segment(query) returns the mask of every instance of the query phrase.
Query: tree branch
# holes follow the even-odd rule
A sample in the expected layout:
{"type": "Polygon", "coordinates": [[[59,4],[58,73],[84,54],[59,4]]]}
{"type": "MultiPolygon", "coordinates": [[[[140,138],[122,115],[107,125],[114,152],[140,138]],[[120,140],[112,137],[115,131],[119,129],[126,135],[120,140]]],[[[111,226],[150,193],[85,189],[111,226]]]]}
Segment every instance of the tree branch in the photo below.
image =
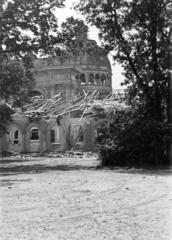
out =
{"type": "Polygon", "coordinates": [[[118,19],[115,7],[113,10],[111,5],[109,1],[110,0],[107,0],[108,5],[112,15],[115,21],[115,27],[116,25],[117,32],[116,36],[120,42],[121,45],[122,43],[122,48],[124,53],[126,56],[131,68],[133,72],[133,73],[138,80],[138,85],[142,87],[143,86],[142,79],[139,74],[135,66],[135,64],[134,64],[129,52],[127,48],[128,48],[128,44],[124,37],[122,33],[122,30],[118,21],[118,19]]]}

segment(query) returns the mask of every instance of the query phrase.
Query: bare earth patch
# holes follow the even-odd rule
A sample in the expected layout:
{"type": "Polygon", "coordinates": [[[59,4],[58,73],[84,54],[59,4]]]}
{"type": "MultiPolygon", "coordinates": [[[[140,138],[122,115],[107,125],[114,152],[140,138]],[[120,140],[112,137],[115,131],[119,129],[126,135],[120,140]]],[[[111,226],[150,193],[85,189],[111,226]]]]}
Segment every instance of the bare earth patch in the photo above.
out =
{"type": "Polygon", "coordinates": [[[83,157],[78,155],[74,157],[62,156],[31,157],[29,156],[6,158],[0,160],[1,175],[0,176],[0,239],[4,240],[107,240],[172,240],[172,170],[166,170],[152,171],[129,169],[102,169],[96,168],[98,162],[95,156],[85,154],[83,157]]]}

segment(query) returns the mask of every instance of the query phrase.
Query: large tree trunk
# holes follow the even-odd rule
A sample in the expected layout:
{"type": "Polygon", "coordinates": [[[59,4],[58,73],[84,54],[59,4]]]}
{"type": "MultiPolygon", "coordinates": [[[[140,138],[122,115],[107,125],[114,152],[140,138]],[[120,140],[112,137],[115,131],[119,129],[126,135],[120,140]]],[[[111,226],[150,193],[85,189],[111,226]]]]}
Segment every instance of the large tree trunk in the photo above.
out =
{"type": "Polygon", "coordinates": [[[168,80],[169,93],[168,98],[167,108],[168,114],[168,123],[170,124],[171,130],[171,140],[170,147],[168,155],[170,163],[172,164],[172,74],[170,71],[170,76],[168,80]]]}

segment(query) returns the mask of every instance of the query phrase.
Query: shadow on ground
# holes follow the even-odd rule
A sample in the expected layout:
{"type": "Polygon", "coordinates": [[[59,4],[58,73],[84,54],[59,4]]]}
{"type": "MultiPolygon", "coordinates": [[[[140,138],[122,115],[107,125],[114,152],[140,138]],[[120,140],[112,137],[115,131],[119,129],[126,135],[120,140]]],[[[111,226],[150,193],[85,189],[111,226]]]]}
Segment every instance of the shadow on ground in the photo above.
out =
{"type": "Polygon", "coordinates": [[[106,167],[98,166],[97,169],[102,170],[113,171],[114,173],[116,172],[126,174],[133,174],[150,175],[172,175],[172,166],[152,167],[148,168],[150,167],[137,168],[133,167],[106,167]]]}
{"type": "Polygon", "coordinates": [[[86,170],[95,169],[97,168],[92,166],[74,165],[61,164],[53,166],[52,166],[41,164],[32,164],[34,165],[29,165],[11,166],[6,166],[0,167],[0,176],[5,175],[13,175],[26,173],[30,174],[29,173],[33,174],[35,173],[39,173],[51,171],[65,171],[82,170],[86,170]]]}
{"type": "Polygon", "coordinates": [[[95,163],[91,165],[91,163],[87,164],[87,159],[82,159],[83,163],[82,164],[78,163],[66,164],[57,163],[52,165],[53,164],[45,163],[43,165],[42,159],[35,159],[34,157],[34,160],[28,159],[16,159],[10,160],[6,159],[4,160],[0,160],[0,176],[4,176],[22,174],[31,174],[42,173],[52,171],[66,171],[85,170],[89,170],[108,171],[112,171],[117,173],[128,174],[152,175],[172,175],[172,167],[167,166],[169,167],[163,168],[165,167],[157,168],[152,168],[148,169],[140,168],[118,167],[101,167],[99,164],[95,165],[95,163]],[[38,164],[39,160],[41,162],[38,164]],[[27,163],[30,162],[30,164],[27,163]]]}
{"type": "Polygon", "coordinates": [[[16,183],[19,182],[29,182],[32,180],[30,179],[22,179],[18,180],[14,179],[1,179],[0,182],[0,187],[4,186],[3,187],[5,186],[6,188],[6,186],[10,188],[10,186],[11,186],[16,183]]]}

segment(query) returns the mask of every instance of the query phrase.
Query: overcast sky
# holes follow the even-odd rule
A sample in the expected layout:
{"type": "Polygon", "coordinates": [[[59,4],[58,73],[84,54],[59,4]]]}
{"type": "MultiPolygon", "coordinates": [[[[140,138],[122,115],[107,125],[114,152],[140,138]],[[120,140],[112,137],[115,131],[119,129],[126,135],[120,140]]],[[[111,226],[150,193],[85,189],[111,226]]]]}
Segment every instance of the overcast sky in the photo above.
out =
{"type": "MultiPolygon", "coordinates": [[[[72,16],[76,18],[81,18],[79,19],[85,20],[83,16],[75,11],[74,9],[71,9],[73,5],[74,2],[78,2],[80,0],[66,0],[65,2],[65,6],[64,8],[60,8],[55,11],[55,14],[57,17],[59,25],[68,17],[72,16]]],[[[109,56],[112,68],[112,87],[115,89],[123,88],[120,85],[121,82],[124,78],[122,74],[122,67],[118,64],[114,64],[112,57],[109,56]]],[[[100,43],[98,36],[98,30],[96,27],[90,26],[89,27],[89,38],[92,39],[96,40],[96,41],[99,45],[100,43]]]]}

